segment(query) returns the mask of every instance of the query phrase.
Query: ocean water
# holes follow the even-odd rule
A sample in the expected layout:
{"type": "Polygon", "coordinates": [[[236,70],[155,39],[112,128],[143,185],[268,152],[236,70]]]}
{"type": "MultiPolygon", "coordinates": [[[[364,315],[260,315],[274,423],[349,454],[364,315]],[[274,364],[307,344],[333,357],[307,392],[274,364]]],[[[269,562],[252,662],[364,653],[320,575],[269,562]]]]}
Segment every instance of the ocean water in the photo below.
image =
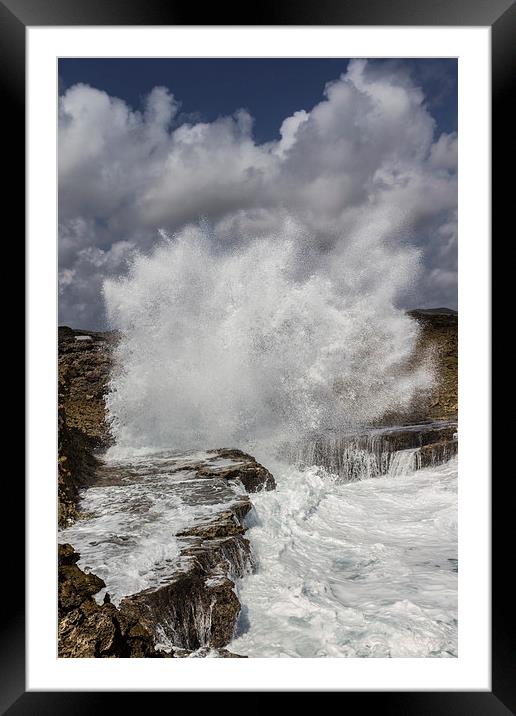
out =
{"type": "Polygon", "coordinates": [[[231,651],[254,657],[457,657],[457,458],[442,465],[385,477],[344,483],[319,468],[300,469],[279,464],[272,466],[278,484],[277,491],[253,495],[254,510],[247,518],[250,525],[248,533],[258,564],[258,571],[239,582],[238,591],[243,607],[236,638],[227,646],[231,651]]]}
{"type": "MultiPolygon", "coordinates": [[[[413,449],[395,453],[387,476],[348,481],[319,467],[299,467],[274,460],[259,452],[257,457],[271,469],[277,481],[277,490],[252,495],[253,508],[246,519],[256,569],[235,584],[242,608],[234,640],[227,646],[231,651],[251,657],[450,657],[457,656],[457,461],[414,471],[413,449]]],[[[180,566],[180,540],[175,536],[182,528],[207,521],[243,498],[244,491],[239,481],[197,479],[193,463],[211,461],[208,453],[181,455],[162,452],[107,459],[95,486],[84,491],[81,506],[87,516],[60,533],[60,541],[70,541],[81,554],[80,567],[104,578],[113,603],[118,604],[124,596],[167,582],[180,566]]],[[[105,589],[96,596],[101,602],[105,589]]],[[[220,467],[228,461],[217,459],[220,467]]]]}
{"type": "MultiPolygon", "coordinates": [[[[109,322],[120,331],[106,406],[115,444],[108,459],[149,448],[186,451],[235,445],[251,452],[276,476],[278,490],[251,496],[255,507],[247,518],[257,570],[236,585],[243,611],[230,650],[253,657],[342,657],[455,656],[457,652],[457,461],[415,472],[415,451],[403,451],[379,466],[375,454],[363,446],[343,451],[350,482],[306,461],[303,469],[296,459],[279,463],[274,457],[282,444],[308,444],[311,435],[337,434],[377,423],[385,413],[402,411],[432,388],[434,377],[432,354],[416,365],[413,359],[422,328],[399,307],[399,299],[418,277],[418,254],[404,242],[386,241],[388,234],[370,230],[367,217],[360,232],[342,236],[327,261],[314,260],[304,229],[293,220],[279,232],[242,240],[229,236],[223,246],[204,228],[190,227],[163,241],[151,254],[136,256],[125,278],[105,281],[104,294],[109,322]]],[[[162,470],[154,485],[150,476],[141,490],[136,484],[117,495],[88,494],[95,517],[81,527],[69,539],[83,552],[88,565],[108,582],[108,588],[118,595],[153,583],[166,560],[174,561],[174,540],[170,538],[195,511],[196,501],[170,487],[178,479],[162,470]],[[129,531],[135,550],[113,547],[114,536],[129,531]],[[153,503],[142,510],[142,499],[153,503]]]]}

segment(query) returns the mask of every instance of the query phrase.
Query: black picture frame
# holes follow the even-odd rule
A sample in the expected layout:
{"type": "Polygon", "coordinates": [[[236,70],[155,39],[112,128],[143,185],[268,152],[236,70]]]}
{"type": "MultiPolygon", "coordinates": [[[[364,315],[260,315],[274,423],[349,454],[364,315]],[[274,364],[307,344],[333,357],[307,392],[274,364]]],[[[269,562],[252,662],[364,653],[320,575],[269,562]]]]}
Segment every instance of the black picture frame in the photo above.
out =
{"type": "MultiPolygon", "coordinates": [[[[512,226],[509,216],[513,181],[506,182],[514,155],[514,134],[512,116],[508,110],[515,76],[516,6],[514,0],[323,0],[308,2],[265,0],[253,7],[212,4],[200,9],[192,4],[170,0],[0,0],[0,84],[4,105],[4,160],[9,168],[9,213],[16,216],[17,242],[24,229],[25,203],[25,31],[27,26],[108,25],[289,25],[491,26],[492,35],[492,130],[494,138],[492,158],[493,180],[492,202],[493,228],[502,246],[502,228],[512,226]],[[6,152],[12,154],[11,161],[5,157],[6,152]]],[[[510,466],[503,467],[501,476],[509,479],[499,484],[493,479],[492,565],[493,571],[492,625],[492,691],[448,692],[344,692],[339,695],[347,708],[359,698],[361,708],[377,709],[383,714],[413,714],[423,716],[488,714],[494,716],[516,713],[516,645],[513,640],[515,620],[512,594],[507,582],[511,575],[508,547],[512,542],[512,521],[503,506],[514,504],[510,498],[510,466]]],[[[22,530],[24,507],[24,485],[18,468],[9,483],[9,510],[16,514],[20,532],[16,541],[4,535],[3,565],[4,589],[10,606],[0,614],[0,712],[15,716],[26,714],[88,714],[120,708],[121,693],[101,692],[25,692],[24,562],[24,534],[22,530]]],[[[151,694],[130,693],[132,705],[137,707],[151,694]]],[[[494,284],[492,294],[493,305],[501,305],[501,288],[494,284]]],[[[497,312],[492,311],[492,329],[502,320],[497,312]]],[[[167,697],[171,708],[177,703],[173,694],[160,694],[167,697]]],[[[492,250],[492,258],[495,268],[499,252],[492,250]]]]}

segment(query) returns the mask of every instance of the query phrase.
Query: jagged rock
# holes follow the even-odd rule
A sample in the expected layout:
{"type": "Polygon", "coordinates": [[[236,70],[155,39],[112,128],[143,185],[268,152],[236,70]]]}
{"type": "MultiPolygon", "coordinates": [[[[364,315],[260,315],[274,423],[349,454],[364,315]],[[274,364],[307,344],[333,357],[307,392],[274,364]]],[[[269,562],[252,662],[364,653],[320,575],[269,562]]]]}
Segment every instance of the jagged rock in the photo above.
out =
{"type": "MultiPolygon", "coordinates": [[[[172,456],[167,460],[160,459],[159,468],[128,462],[122,465],[99,465],[96,472],[97,485],[107,488],[114,485],[140,484],[142,480],[156,477],[156,468],[168,476],[183,472],[190,477],[186,480],[180,475],[177,485],[181,499],[188,501],[190,495],[188,479],[192,480],[194,500],[200,500],[202,505],[214,504],[213,513],[200,512],[189,526],[175,534],[172,528],[170,538],[179,541],[180,551],[161,578],[160,584],[124,598],[119,607],[120,614],[140,625],[159,642],[192,652],[204,647],[211,649],[222,649],[232,638],[240,611],[240,604],[235,589],[235,580],[253,568],[249,541],[245,537],[244,519],[252,508],[251,499],[231,482],[241,480],[241,474],[255,475],[256,487],[264,488],[274,482],[273,476],[250,456],[240,451],[211,451],[208,458],[200,459],[196,456],[172,456]],[[226,486],[216,485],[222,476],[229,482],[226,486]],[[204,469],[202,486],[195,477],[204,469]],[[239,461],[228,467],[229,459],[239,461]],[[221,508],[220,504],[227,504],[227,509],[221,508]]],[[[81,639],[81,650],[91,652],[93,646],[81,639]]],[[[76,558],[71,554],[66,553],[66,562],[76,558]]],[[[104,585],[93,584],[95,592],[104,585]]],[[[107,634],[106,625],[102,623],[102,633],[107,634]]],[[[103,642],[109,642],[107,635],[103,642]]]]}
{"type": "MultiPolygon", "coordinates": [[[[105,587],[103,580],[95,575],[85,573],[79,568],[75,562],[71,562],[71,557],[67,554],[64,560],[60,562],[58,572],[58,601],[60,613],[64,613],[80,606],[83,602],[87,602],[91,597],[105,587]]],[[[79,557],[79,554],[74,554],[72,558],[76,561],[79,557]]],[[[71,545],[66,545],[67,548],[71,548],[71,545]]]]}
{"type": "Polygon", "coordinates": [[[91,481],[98,463],[93,453],[94,439],[74,417],[74,411],[70,406],[76,406],[80,399],[77,393],[77,386],[73,376],[77,366],[72,369],[75,348],[69,349],[70,344],[74,346],[75,331],[66,327],[60,327],[59,332],[58,431],[58,520],[60,528],[66,526],[78,518],[77,505],[80,488],[85,486],[91,481]]]}
{"type": "Polygon", "coordinates": [[[273,476],[269,471],[255,460],[255,458],[239,450],[233,449],[221,449],[210,451],[219,458],[235,460],[235,464],[224,467],[220,467],[209,465],[202,466],[197,469],[198,475],[204,477],[217,477],[225,479],[240,479],[248,493],[254,493],[263,490],[272,490],[276,488],[276,484],[273,476]]]}
{"type": "Polygon", "coordinates": [[[194,527],[183,534],[184,546],[181,552],[181,566],[175,576],[159,587],[151,588],[122,599],[121,608],[124,613],[132,615],[154,633],[161,633],[178,647],[195,651],[201,647],[221,648],[231,641],[240,611],[240,604],[235,591],[234,578],[243,576],[252,565],[250,545],[247,539],[238,530],[223,538],[213,536],[209,530],[202,531],[194,527]]]}
{"type": "Polygon", "coordinates": [[[91,481],[98,466],[94,451],[110,444],[110,436],[107,424],[104,397],[107,390],[112,361],[112,349],[116,341],[116,334],[112,332],[103,333],[78,331],[62,325],[58,331],[59,363],[58,368],[58,522],[60,527],[66,527],[78,518],[77,504],[80,488],[87,486],[91,481]],[[89,335],[89,340],[75,340],[89,335]]]}
{"type": "Polygon", "coordinates": [[[68,544],[60,544],[58,550],[58,657],[73,658],[95,657],[99,658],[122,657],[136,658],[140,657],[169,658],[174,655],[155,650],[153,635],[134,616],[125,614],[109,602],[99,606],[92,597],[106,585],[97,575],[84,573],[77,565],[80,555],[68,544]]]}
{"type": "Polygon", "coordinates": [[[64,566],[76,564],[80,557],[79,553],[75,552],[71,544],[58,544],[58,561],[60,566],[64,566]]]}
{"type": "Polygon", "coordinates": [[[208,647],[204,647],[194,651],[183,649],[174,649],[173,652],[175,657],[184,658],[203,658],[207,657],[226,658],[249,658],[245,655],[240,655],[223,648],[219,649],[215,649],[208,647]]]}

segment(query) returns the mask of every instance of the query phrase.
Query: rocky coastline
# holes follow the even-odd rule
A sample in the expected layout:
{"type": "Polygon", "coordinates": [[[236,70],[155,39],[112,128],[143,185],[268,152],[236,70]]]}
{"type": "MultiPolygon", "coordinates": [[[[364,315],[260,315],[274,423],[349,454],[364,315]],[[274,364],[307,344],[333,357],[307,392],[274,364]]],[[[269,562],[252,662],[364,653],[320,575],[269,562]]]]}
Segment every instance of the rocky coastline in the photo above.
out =
{"type": "MultiPolygon", "coordinates": [[[[167,582],[124,598],[118,607],[111,603],[108,594],[100,605],[94,597],[107,586],[99,576],[82,571],[77,564],[80,556],[70,544],[60,544],[58,552],[58,598],[59,630],[58,649],[60,657],[140,657],[163,658],[214,655],[220,657],[239,657],[224,648],[231,640],[241,607],[234,584],[253,564],[244,519],[253,507],[248,494],[242,494],[241,499],[205,522],[198,523],[175,534],[181,545],[181,567],[167,582]],[[177,648],[166,651],[159,645],[159,632],[163,621],[170,625],[177,648]]],[[[109,383],[113,350],[118,336],[112,332],[85,332],[63,326],[59,328],[58,345],[59,361],[58,412],[58,527],[65,528],[82,517],[78,506],[81,489],[100,480],[105,484],[122,478],[104,467],[99,457],[111,443],[104,399],[109,383]]],[[[418,446],[421,467],[448,459],[457,451],[454,422],[457,417],[457,315],[453,313],[411,311],[412,315],[422,326],[420,344],[413,361],[423,360],[432,351],[439,377],[431,395],[424,396],[403,415],[388,417],[400,425],[447,422],[448,428],[384,432],[382,439],[390,449],[401,450],[418,446]]],[[[276,488],[273,476],[251,456],[236,449],[210,450],[211,458],[190,466],[199,478],[205,478],[208,485],[220,480],[239,481],[247,493],[276,488]]]]}
{"type": "MultiPolygon", "coordinates": [[[[249,542],[245,537],[244,519],[253,506],[246,493],[237,502],[205,522],[197,523],[173,536],[181,541],[181,567],[165,585],[145,590],[124,599],[119,607],[113,606],[107,594],[102,605],[93,597],[107,586],[99,576],[82,571],[77,564],[80,556],[69,543],[60,544],[58,552],[58,600],[59,630],[58,649],[60,657],[147,657],[158,658],[209,654],[224,658],[238,657],[223,648],[232,638],[240,610],[240,603],[235,591],[235,581],[253,566],[249,542]],[[173,626],[177,649],[166,651],[156,648],[157,628],[164,619],[173,626]],[[208,625],[204,616],[210,614],[208,625]]],[[[82,517],[78,505],[80,490],[93,483],[114,484],[128,477],[102,466],[99,456],[111,443],[106,419],[104,397],[108,388],[113,349],[116,339],[115,334],[76,331],[67,327],[59,327],[58,458],[58,516],[60,528],[66,528],[82,517]]],[[[208,485],[212,480],[239,481],[248,493],[275,488],[274,477],[251,456],[238,450],[222,449],[209,451],[211,459],[189,465],[208,485]]]]}
{"type": "MultiPolygon", "coordinates": [[[[105,582],[95,574],[83,572],[77,565],[80,556],[69,543],[59,544],[59,655],[69,657],[144,657],[187,656],[202,649],[215,651],[217,656],[235,656],[224,650],[224,646],[231,640],[241,608],[235,589],[236,581],[254,567],[244,519],[253,507],[248,494],[239,493],[236,500],[228,501],[228,509],[219,509],[170,536],[170,540],[179,542],[180,551],[175,561],[176,565],[161,583],[124,598],[118,608],[112,604],[107,592],[101,605],[93,597],[106,587],[105,582]],[[173,650],[156,647],[160,634],[174,644],[173,650]]],[[[220,491],[212,489],[226,482],[233,483],[242,476],[248,492],[275,489],[273,476],[249,455],[239,451],[209,450],[209,460],[193,461],[181,460],[179,466],[167,463],[163,466],[168,474],[193,475],[204,484],[202,498],[205,505],[213,494],[213,503],[220,501],[220,491]]],[[[95,485],[106,489],[130,484],[142,477],[129,467],[115,469],[100,465],[95,476],[95,485]]]]}

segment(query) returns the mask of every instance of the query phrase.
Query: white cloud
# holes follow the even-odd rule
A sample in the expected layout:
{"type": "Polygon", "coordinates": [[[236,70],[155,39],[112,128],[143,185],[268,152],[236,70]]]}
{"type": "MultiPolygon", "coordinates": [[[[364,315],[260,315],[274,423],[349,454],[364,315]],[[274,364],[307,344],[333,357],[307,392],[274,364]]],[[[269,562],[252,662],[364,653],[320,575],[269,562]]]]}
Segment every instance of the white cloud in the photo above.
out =
{"type": "Polygon", "coordinates": [[[280,128],[280,132],[281,140],[275,145],[274,149],[275,153],[282,157],[287,153],[289,149],[295,145],[297,137],[296,137],[299,127],[309,119],[309,115],[305,110],[295,111],[292,116],[286,118],[283,122],[280,128]]]}
{"type": "Polygon", "coordinates": [[[442,134],[439,138],[437,142],[433,144],[431,151],[430,162],[432,166],[438,169],[443,169],[456,172],[457,168],[458,152],[458,141],[456,132],[449,134],[442,134]]]}
{"type": "Polygon", "coordinates": [[[122,274],[135,247],[146,253],[160,240],[158,229],[173,233],[205,216],[212,224],[213,240],[224,246],[250,241],[254,236],[279,234],[289,214],[304,228],[298,238],[311,262],[331,270],[332,261],[344,259],[360,236],[366,261],[371,261],[380,244],[395,257],[398,244],[410,241],[423,248],[426,271],[411,301],[427,305],[440,290],[441,303],[455,303],[455,284],[441,275],[455,274],[457,177],[456,135],[435,136],[435,122],[426,109],[424,93],[410,82],[406,72],[394,66],[381,73],[363,61],[353,61],[344,76],[326,86],[324,99],[311,109],[303,108],[283,120],[279,140],[258,146],[252,136],[252,118],[244,109],[213,121],[174,125],[180,104],[165,87],[152,90],[142,112],[133,111],[124,102],[86,85],[75,85],[60,98],[59,141],[60,267],[67,279],[61,286],[62,319],[92,327],[103,319],[99,289],[103,277],[122,274]]]}

